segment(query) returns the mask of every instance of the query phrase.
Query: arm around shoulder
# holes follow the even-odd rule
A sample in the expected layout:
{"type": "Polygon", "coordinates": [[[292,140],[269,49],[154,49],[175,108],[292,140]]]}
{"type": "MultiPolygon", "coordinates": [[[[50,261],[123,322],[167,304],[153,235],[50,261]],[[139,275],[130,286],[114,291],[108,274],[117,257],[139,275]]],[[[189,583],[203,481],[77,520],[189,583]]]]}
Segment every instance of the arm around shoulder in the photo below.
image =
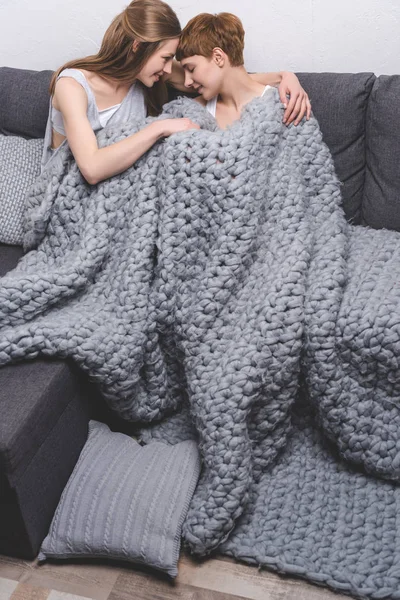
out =
{"type": "Polygon", "coordinates": [[[283,72],[272,72],[270,73],[253,73],[249,74],[252,79],[263,85],[277,86],[281,83],[283,76],[283,72]]]}

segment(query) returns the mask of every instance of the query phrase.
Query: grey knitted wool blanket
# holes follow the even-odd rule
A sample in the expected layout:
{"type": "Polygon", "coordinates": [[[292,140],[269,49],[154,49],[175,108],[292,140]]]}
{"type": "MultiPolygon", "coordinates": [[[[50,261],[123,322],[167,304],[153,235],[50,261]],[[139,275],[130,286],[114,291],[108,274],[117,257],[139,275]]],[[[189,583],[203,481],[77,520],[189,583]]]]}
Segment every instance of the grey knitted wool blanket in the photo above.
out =
{"type": "MultiPolygon", "coordinates": [[[[217,129],[214,119],[199,104],[184,98],[168,104],[161,118],[186,116],[199,123],[203,129],[175,135],[156,145],[127,171],[93,187],[86,184],[66,146],[33,186],[27,204],[25,245],[29,251],[14,270],[2,278],[0,292],[0,364],[41,354],[72,357],[95,381],[112,408],[124,418],[142,423],[158,422],[143,432],[144,440],[164,436],[172,441],[196,434],[203,458],[203,471],[184,525],[184,539],[193,551],[202,555],[220,546],[235,556],[295,572],[300,559],[302,575],[372,598],[380,589],[379,578],[370,583],[371,570],[350,577],[346,531],[342,528],[334,554],[327,561],[325,544],[316,558],[313,535],[300,544],[305,549],[299,560],[299,541],[293,532],[291,551],[279,559],[265,549],[272,534],[267,514],[277,508],[261,501],[263,518],[254,510],[256,494],[265,493],[265,479],[279,463],[291,434],[291,419],[301,380],[319,426],[351,469],[368,472],[373,486],[388,486],[397,495],[396,483],[400,474],[400,429],[398,358],[400,346],[399,299],[399,234],[348,226],[340,205],[340,190],[329,153],[314,118],[296,127],[284,127],[278,96],[272,92],[246,106],[240,120],[224,131],[217,129]],[[249,551],[255,531],[262,541],[249,551]]],[[[97,134],[101,147],[135,132],[144,123],[130,123],[116,129],[108,128],[97,134]]],[[[379,573],[387,570],[387,555],[399,558],[399,535],[391,520],[382,528],[391,532],[392,542],[385,547],[379,573]]],[[[325,471],[325,459],[308,463],[305,453],[303,467],[325,471]]],[[[384,581],[391,594],[400,583],[397,572],[384,581]]],[[[317,513],[321,530],[330,531],[329,515],[317,513]]],[[[288,472],[287,489],[293,491],[293,471],[288,472]]],[[[294,504],[303,506],[297,489],[294,504]]],[[[348,476],[346,486],[359,480],[348,476]]]]}

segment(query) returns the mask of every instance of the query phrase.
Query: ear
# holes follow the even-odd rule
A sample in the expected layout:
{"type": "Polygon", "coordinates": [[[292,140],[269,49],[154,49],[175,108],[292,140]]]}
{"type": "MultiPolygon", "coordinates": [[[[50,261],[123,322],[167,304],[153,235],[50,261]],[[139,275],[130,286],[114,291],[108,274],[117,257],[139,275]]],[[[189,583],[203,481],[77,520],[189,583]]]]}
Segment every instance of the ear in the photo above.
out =
{"type": "Polygon", "coordinates": [[[221,48],[217,47],[213,49],[213,53],[212,57],[217,66],[221,68],[226,64],[226,58],[227,58],[225,53],[221,48]]]}
{"type": "Polygon", "coordinates": [[[135,39],[132,45],[132,51],[135,52],[136,52],[140,44],[140,41],[136,40],[135,39]]]}

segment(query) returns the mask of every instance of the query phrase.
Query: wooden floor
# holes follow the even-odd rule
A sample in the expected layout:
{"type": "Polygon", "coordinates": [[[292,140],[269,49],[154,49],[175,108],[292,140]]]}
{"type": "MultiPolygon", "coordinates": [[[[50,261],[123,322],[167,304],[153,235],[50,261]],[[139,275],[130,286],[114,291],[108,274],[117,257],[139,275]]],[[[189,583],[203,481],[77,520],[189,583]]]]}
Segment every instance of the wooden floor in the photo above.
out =
{"type": "Polygon", "coordinates": [[[167,577],[150,570],[118,563],[45,563],[38,565],[37,561],[31,562],[0,556],[0,600],[80,600],[86,598],[97,600],[240,600],[246,599],[259,600],[349,600],[350,596],[345,596],[307,583],[299,579],[285,578],[270,572],[245,565],[223,557],[209,559],[199,563],[184,555],[180,558],[178,578],[173,582],[167,577]]]}

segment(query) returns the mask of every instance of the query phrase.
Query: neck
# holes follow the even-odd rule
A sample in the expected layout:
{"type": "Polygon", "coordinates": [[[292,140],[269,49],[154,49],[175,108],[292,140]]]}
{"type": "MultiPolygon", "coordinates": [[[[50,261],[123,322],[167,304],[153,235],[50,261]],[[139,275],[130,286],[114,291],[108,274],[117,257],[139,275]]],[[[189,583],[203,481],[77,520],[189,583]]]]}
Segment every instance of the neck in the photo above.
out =
{"type": "Polygon", "coordinates": [[[130,83],[122,82],[109,76],[104,76],[99,73],[96,74],[102,79],[110,86],[113,88],[113,92],[117,95],[120,91],[124,91],[128,90],[131,85],[130,83]]]}
{"type": "Polygon", "coordinates": [[[245,68],[243,66],[239,67],[228,67],[227,71],[222,84],[218,97],[220,102],[227,107],[240,111],[243,107],[246,104],[255,97],[261,95],[265,86],[257,82],[250,77],[245,68]]]}

